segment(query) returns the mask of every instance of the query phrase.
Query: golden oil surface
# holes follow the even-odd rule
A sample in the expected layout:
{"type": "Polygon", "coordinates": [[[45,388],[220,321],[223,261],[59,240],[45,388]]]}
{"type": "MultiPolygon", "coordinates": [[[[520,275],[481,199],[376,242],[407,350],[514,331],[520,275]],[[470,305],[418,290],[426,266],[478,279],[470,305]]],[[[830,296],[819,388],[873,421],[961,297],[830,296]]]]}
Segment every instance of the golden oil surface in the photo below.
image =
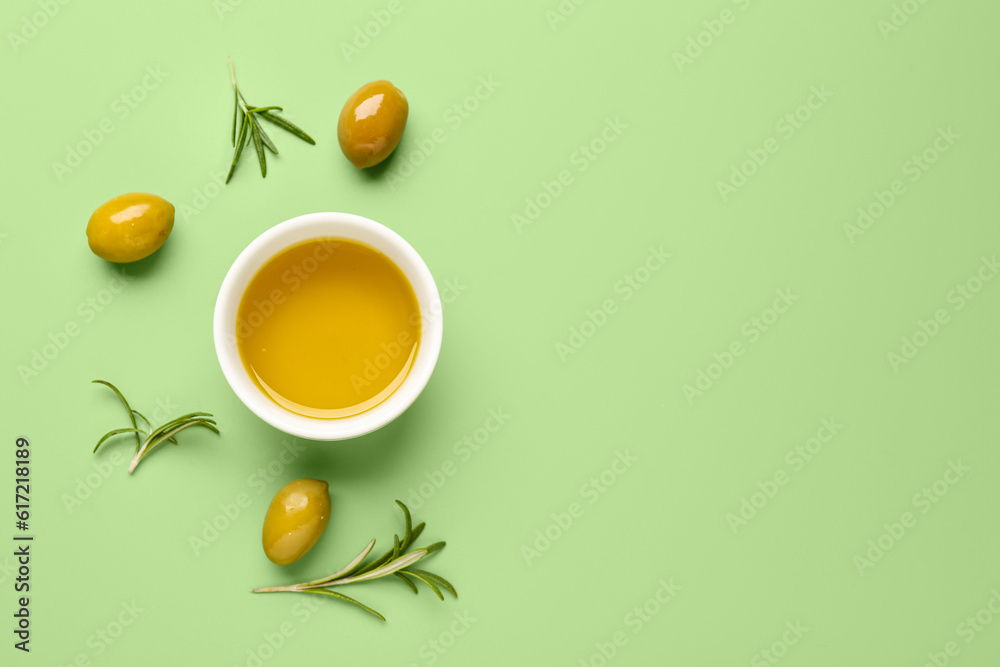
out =
{"type": "Polygon", "coordinates": [[[384,254],[366,245],[342,238],[312,239],[284,250],[261,268],[248,285],[239,306],[236,328],[238,351],[247,370],[259,387],[278,404],[297,414],[321,418],[342,418],[364,412],[385,400],[403,382],[416,356],[420,335],[419,306],[412,287],[400,269],[384,254]]]}

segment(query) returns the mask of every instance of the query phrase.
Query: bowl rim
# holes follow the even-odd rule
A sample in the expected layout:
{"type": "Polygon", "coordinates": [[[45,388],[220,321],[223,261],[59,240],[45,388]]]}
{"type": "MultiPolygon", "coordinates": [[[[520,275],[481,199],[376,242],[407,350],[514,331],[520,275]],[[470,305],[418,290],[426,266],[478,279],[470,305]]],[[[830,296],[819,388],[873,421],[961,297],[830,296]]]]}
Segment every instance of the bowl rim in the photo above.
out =
{"type": "Polygon", "coordinates": [[[288,434],[312,440],[333,441],[360,437],[390,423],[412,405],[430,379],[439,356],[443,335],[443,316],[441,300],[433,275],[417,251],[399,234],[382,224],[360,215],[340,212],[317,212],[294,217],[277,224],[259,235],[245,247],[230,267],[219,289],[213,315],[213,335],[217,359],[228,384],[244,405],[268,424],[288,434]],[[237,315],[241,299],[250,281],[268,261],[291,246],[316,238],[341,238],[365,244],[385,254],[403,273],[416,294],[421,320],[421,329],[417,354],[405,379],[384,401],[362,413],[345,418],[323,419],[295,414],[277,404],[258,387],[244,366],[236,344],[237,315]]]}

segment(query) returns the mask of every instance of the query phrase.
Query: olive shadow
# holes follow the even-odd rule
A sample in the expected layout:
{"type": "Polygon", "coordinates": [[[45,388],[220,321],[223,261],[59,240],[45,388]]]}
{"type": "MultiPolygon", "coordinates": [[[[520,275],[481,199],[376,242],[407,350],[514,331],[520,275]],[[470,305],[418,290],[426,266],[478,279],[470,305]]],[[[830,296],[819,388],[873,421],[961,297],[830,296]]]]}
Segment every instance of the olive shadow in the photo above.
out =
{"type": "Polygon", "coordinates": [[[107,272],[113,275],[124,275],[130,278],[134,277],[142,280],[149,274],[158,270],[157,267],[167,261],[163,258],[173,253],[168,240],[166,243],[147,257],[134,262],[124,263],[116,263],[103,260],[101,261],[111,269],[107,272]]]}
{"type": "Polygon", "coordinates": [[[389,156],[381,162],[373,166],[360,170],[365,177],[371,180],[375,180],[381,178],[386,171],[390,168],[395,159],[395,157],[399,151],[400,146],[397,146],[389,156]]]}

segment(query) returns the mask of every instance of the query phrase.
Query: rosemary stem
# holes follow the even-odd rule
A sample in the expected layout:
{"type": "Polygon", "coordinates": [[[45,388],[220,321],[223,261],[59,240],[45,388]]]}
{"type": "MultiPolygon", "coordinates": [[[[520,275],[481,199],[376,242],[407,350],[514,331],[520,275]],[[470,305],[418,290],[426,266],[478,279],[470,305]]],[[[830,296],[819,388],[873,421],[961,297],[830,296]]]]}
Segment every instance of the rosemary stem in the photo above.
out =
{"type": "Polygon", "coordinates": [[[281,587],[270,587],[253,589],[251,592],[254,593],[261,593],[284,592],[300,592],[300,589],[296,586],[285,586],[281,587]]]}
{"type": "Polygon", "coordinates": [[[444,547],[443,541],[404,554],[400,553],[402,544],[410,544],[423,528],[423,522],[414,531],[409,510],[403,503],[397,500],[397,504],[403,512],[405,519],[405,530],[403,540],[394,535],[394,546],[382,557],[374,560],[360,570],[361,574],[351,575],[362,563],[375,545],[374,539],[344,568],[335,573],[323,578],[287,586],[254,588],[251,593],[296,592],[318,594],[348,602],[358,606],[385,622],[385,616],[355,599],[334,590],[338,587],[353,583],[382,578],[391,574],[403,581],[415,594],[418,590],[416,584],[404,575],[409,576],[427,585],[440,599],[444,599],[440,587],[457,597],[454,586],[438,575],[421,570],[407,570],[406,568],[432,553],[444,547]]]}
{"type": "Polygon", "coordinates": [[[234,66],[230,55],[228,58],[231,75],[231,81],[239,99],[239,106],[246,115],[250,118],[248,106],[246,101],[238,87],[235,77],[234,66]]]}

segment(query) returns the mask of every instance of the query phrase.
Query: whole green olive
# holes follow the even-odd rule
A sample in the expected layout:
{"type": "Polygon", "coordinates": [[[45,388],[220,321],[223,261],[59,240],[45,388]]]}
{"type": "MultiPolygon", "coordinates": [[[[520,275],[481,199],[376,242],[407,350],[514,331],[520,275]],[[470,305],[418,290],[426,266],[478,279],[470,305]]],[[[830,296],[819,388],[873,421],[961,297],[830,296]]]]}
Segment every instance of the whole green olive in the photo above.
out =
{"type": "Polygon", "coordinates": [[[312,548],[325,530],[329,520],[331,506],[327,481],[304,478],[289,483],[277,492],[271,502],[264,520],[262,541],[265,554],[274,564],[283,565],[295,562],[312,548]]]}
{"type": "Polygon", "coordinates": [[[127,193],[109,200],[96,209],[89,220],[86,232],[91,250],[100,257],[111,262],[126,263],[137,261],[150,255],[161,247],[172,230],[174,219],[174,206],[164,199],[155,195],[143,193],[127,193]]]}
{"type": "Polygon", "coordinates": [[[359,169],[373,166],[385,160],[397,146],[402,136],[408,116],[408,102],[404,94],[387,80],[377,80],[364,85],[349,97],[340,114],[338,125],[338,140],[344,155],[359,169]]]}

